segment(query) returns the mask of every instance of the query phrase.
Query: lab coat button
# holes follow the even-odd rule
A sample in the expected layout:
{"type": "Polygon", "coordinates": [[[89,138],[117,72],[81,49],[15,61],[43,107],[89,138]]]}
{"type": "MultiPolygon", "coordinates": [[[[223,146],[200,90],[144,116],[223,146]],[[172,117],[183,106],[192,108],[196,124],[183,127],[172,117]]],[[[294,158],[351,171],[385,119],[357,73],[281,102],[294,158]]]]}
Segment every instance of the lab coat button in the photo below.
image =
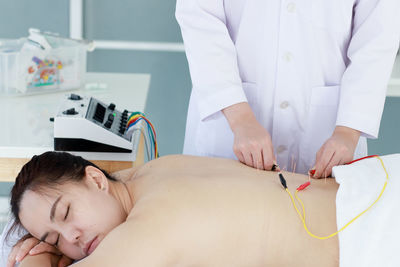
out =
{"type": "Polygon", "coordinates": [[[283,101],[280,105],[280,106],[282,109],[286,109],[289,105],[289,102],[287,101],[283,101]]]}
{"type": "Polygon", "coordinates": [[[286,146],[282,145],[280,145],[279,147],[278,145],[276,152],[279,154],[283,152],[287,149],[286,146]]]}
{"type": "Polygon", "coordinates": [[[290,62],[292,60],[293,56],[290,52],[288,52],[283,55],[283,59],[287,62],[290,62]]]}
{"type": "Polygon", "coordinates": [[[287,11],[290,13],[294,13],[296,10],[296,4],[292,2],[288,4],[287,7],[287,11]]]}

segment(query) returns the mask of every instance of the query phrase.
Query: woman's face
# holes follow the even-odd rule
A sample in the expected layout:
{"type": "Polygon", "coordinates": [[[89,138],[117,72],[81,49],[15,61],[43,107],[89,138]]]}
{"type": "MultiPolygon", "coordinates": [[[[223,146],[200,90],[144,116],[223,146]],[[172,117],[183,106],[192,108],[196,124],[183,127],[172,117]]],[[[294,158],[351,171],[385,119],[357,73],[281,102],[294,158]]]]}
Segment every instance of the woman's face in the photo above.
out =
{"type": "Polygon", "coordinates": [[[112,229],[125,221],[127,215],[122,208],[121,204],[109,192],[109,188],[110,184],[101,172],[92,167],[86,167],[86,175],[83,181],[79,183],[68,183],[58,186],[57,190],[49,189],[44,193],[29,190],[25,192],[22,198],[20,208],[20,219],[23,226],[35,237],[57,247],[65,255],[73,259],[81,259],[89,255],[112,229]],[[100,176],[103,175],[103,178],[94,178],[91,176],[100,176]],[[101,184],[99,181],[105,181],[106,185],[101,184]]]}

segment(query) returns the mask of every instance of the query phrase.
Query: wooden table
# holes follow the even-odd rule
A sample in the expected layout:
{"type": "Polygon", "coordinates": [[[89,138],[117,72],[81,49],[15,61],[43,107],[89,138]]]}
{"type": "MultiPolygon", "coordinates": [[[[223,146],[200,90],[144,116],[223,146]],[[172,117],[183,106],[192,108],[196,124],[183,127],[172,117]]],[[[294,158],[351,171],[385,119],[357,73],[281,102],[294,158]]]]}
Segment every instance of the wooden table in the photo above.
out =
{"type": "MultiPolygon", "coordinates": [[[[144,141],[143,136],[140,139],[138,151],[135,162],[122,161],[102,160],[90,160],[95,164],[102,169],[110,173],[121,170],[137,166],[144,164],[144,141]]],[[[28,162],[31,158],[14,158],[0,157],[0,182],[14,182],[15,178],[18,174],[24,164],[28,162]]]]}

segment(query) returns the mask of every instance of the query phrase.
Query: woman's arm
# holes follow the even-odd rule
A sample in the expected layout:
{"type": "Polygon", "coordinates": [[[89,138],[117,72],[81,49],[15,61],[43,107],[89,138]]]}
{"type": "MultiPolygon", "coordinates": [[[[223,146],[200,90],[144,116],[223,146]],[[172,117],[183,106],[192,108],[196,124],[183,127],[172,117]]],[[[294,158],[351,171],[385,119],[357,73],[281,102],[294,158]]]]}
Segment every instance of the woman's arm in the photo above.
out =
{"type": "Polygon", "coordinates": [[[49,253],[41,253],[43,254],[33,255],[35,256],[28,255],[23,259],[19,265],[19,267],[38,267],[36,266],[45,267],[57,267],[61,256],[49,253]]]}
{"type": "Polygon", "coordinates": [[[38,266],[43,267],[51,266],[60,267],[64,267],[69,266],[74,261],[64,255],[58,255],[53,253],[47,252],[41,252],[40,254],[30,255],[26,255],[21,262],[19,266],[30,266],[34,267],[38,266]]]}
{"type": "Polygon", "coordinates": [[[166,233],[169,233],[165,229],[158,226],[166,224],[155,217],[152,217],[147,220],[133,221],[128,221],[122,224],[110,232],[91,255],[72,265],[74,267],[87,267],[100,266],[105,267],[134,266],[174,266],[173,255],[177,255],[171,252],[174,246],[171,243],[172,237],[168,238],[166,233]]]}

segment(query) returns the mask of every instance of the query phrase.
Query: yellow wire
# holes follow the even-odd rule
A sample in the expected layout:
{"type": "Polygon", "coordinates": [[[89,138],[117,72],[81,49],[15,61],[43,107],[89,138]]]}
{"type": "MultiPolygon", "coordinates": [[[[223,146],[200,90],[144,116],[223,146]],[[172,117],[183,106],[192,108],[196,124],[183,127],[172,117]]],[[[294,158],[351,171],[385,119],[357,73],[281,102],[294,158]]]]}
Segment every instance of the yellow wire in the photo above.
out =
{"type": "MultiPolygon", "coordinates": [[[[304,220],[305,222],[305,208],[303,203],[301,199],[297,196],[298,190],[296,190],[295,194],[296,198],[301,205],[302,207],[303,216],[302,217],[304,220]]],[[[291,196],[290,192],[289,193],[291,196]]],[[[297,205],[296,206],[297,208],[297,205]]]]}
{"type": "Polygon", "coordinates": [[[344,230],[346,228],[357,219],[360,217],[375,205],[379,200],[383,194],[386,188],[389,178],[389,176],[385,166],[382,160],[379,156],[374,156],[378,159],[379,159],[382,166],[386,174],[386,180],[382,189],[379,195],[375,201],[366,209],[360,213],[352,219],[346,224],[336,232],[331,234],[330,235],[321,237],[314,234],[310,232],[306,224],[305,219],[305,208],[303,203],[297,194],[299,190],[296,190],[295,195],[296,198],[300,203],[302,207],[303,213],[303,217],[301,214],[299,210],[298,209],[292,194],[291,193],[287,188],[285,189],[288,193],[291,199],[293,205],[303,224],[304,228],[309,235],[314,238],[323,240],[328,239],[336,235],[340,232],[344,230]]]}

